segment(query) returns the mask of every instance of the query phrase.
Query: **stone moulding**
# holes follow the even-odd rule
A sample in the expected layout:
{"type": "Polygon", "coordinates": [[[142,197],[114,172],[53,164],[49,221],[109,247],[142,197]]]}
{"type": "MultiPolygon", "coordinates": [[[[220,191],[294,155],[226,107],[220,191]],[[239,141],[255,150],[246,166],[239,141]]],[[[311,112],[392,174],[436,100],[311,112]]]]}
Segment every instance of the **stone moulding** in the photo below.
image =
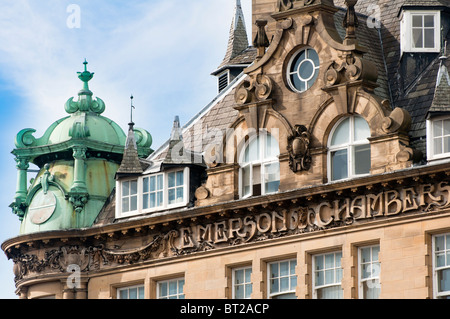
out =
{"type": "Polygon", "coordinates": [[[91,230],[63,231],[26,235],[3,243],[2,248],[13,262],[16,285],[25,284],[28,279],[51,275],[59,276],[66,271],[69,265],[78,265],[81,272],[95,273],[123,266],[141,265],[145,263],[188,256],[198,253],[230,248],[272,240],[312,234],[318,231],[338,230],[350,225],[366,225],[372,222],[383,222],[393,218],[414,218],[435,213],[446,213],[450,207],[450,172],[443,163],[438,167],[411,170],[409,175],[404,172],[394,173],[389,176],[383,175],[383,179],[373,176],[352,182],[320,187],[273,196],[265,201],[244,200],[232,206],[217,205],[213,207],[194,209],[188,214],[184,212],[178,216],[165,216],[166,221],[149,218],[124,224],[104,226],[100,229],[91,230]],[[126,249],[120,247],[126,243],[126,249]]]}

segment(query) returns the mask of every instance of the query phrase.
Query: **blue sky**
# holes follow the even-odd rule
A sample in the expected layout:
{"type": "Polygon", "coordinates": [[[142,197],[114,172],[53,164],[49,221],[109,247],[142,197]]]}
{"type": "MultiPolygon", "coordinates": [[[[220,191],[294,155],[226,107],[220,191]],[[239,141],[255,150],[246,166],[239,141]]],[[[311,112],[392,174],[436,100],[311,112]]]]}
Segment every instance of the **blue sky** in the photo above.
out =
{"type": "MultiPolygon", "coordinates": [[[[133,118],[136,126],[144,128],[152,134],[154,142],[152,148],[156,149],[169,137],[174,116],[179,114],[181,125],[185,123],[213,99],[217,92],[217,81],[210,74],[221,62],[225,54],[230,26],[236,0],[150,0],[146,1],[126,0],[67,1],[63,0],[0,0],[0,115],[0,173],[2,177],[0,197],[0,242],[18,235],[20,223],[9,207],[14,197],[16,181],[16,172],[14,158],[10,153],[14,148],[14,137],[22,128],[36,128],[35,137],[40,137],[53,122],[67,115],[64,110],[64,103],[71,97],[76,96],[81,85],[76,72],[82,71],[84,58],[89,62],[88,69],[96,74],[90,84],[90,89],[107,104],[103,115],[113,120],[126,131],[129,119],[130,97],[133,93],[135,109],[133,118]],[[80,10],[79,26],[71,24],[74,11],[68,9],[71,4],[77,5],[80,10]]],[[[0,252],[0,298],[16,298],[11,262],[0,252]]],[[[242,0],[247,27],[251,29],[251,0],[242,0]]]]}

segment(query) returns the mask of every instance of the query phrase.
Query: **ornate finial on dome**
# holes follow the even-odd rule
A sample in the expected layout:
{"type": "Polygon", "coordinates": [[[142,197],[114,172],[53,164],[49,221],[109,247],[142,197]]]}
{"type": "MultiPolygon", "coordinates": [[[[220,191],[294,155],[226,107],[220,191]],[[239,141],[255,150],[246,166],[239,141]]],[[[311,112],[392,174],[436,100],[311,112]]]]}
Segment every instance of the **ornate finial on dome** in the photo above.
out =
{"type": "Polygon", "coordinates": [[[87,70],[87,65],[88,63],[85,58],[84,65],[84,72],[78,72],[78,77],[83,83],[83,89],[79,91],[78,96],[78,101],[73,101],[73,97],[68,100],[65,105],[65,111],[71,114],[79,111],[84,112],[93,112],[99,114],[103,113],[105,109],[105,105],[104,101],[97,97],[94,101],[92,98],[93,93],[89,89],[88,82],[93,78],[94,74],[92,71],[92,73],[87,70]]]}
{"type": "Polygon", "coordinates": [[[86,59],[85,60],[83,63],[84,65],[84,72],[78,72],[78,78],[83,82],[84,82],[83,90],[89,91],[88,82],[93,78],[94,74],[94,73],[89,72],[87,69],[87,65],[88,63],[86,59]]]}

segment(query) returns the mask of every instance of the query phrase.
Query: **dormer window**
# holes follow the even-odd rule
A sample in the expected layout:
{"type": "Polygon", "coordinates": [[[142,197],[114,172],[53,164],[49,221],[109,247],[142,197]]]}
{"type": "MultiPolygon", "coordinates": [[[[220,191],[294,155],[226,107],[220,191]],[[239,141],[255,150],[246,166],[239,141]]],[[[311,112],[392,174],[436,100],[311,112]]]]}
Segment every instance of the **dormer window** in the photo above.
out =
{"type": "Polygon", "coordinates": [[[117,204],[117,218],[129,217],[145,213],[148,213],[187,206],[189,202],[189,167],[170,170],[149,175],[144,175],[133,179],[118,181],[116,186],[120,192],[121,196],[116,198],[119,201],[117,204]]]}
{"type": "Polygon", "coordinates": [[[419,52],[424,53],[428,52],[432,53],[440,51],[440,29],[441,21],[440,11],[429,11],[403,10],[403,17],[401,23],[401,48],[402,52],[419,52]]]}
{"type": "Polygon", "coordinates": [[[427,120],[427,130],[428,128],[427,137],[428,138],[427,145],[427,156],[429,160],[435,160],[450,157],[450,117],[446,116],[444,117],[440,117],[434,118],[427,120]]]}

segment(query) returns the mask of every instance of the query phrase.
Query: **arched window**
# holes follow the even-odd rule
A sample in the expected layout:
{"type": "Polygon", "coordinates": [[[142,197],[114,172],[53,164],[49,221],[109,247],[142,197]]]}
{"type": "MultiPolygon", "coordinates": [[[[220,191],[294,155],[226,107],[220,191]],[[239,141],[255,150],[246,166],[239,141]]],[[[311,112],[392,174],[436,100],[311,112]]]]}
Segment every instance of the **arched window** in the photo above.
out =
{"type": "Polygon", "coordinates": [[[335,181],[359,176],[369,174],[371,166],[371,159],[370,144],[368,139],[370,136],[370,129],[367,123],[362,117],[356,116],[350,116],[338,122],[331,132],[328,148],[329,178],[331,181],[335,181]]]}
{"type": "Polygon", "coordinates": [[[252,138],[245,144],[243,152],[240,155],[240,174],[239,172],[240,180],[240,198],[251,196],[263,195],[277,192],[279,187],[280,181],[279,148],[277,140],[271,135],[267,133],[261,133],[259,136],[252,138]]]}

